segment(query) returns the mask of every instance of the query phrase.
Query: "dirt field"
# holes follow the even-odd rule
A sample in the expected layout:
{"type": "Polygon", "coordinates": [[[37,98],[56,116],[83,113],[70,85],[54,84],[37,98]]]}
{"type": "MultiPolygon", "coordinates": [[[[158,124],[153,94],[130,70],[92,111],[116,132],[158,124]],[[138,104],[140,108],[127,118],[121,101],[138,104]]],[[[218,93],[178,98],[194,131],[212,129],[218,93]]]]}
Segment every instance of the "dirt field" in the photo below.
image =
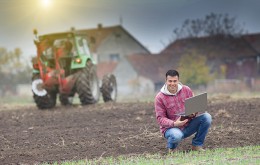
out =
{"type": "MultiPolygon", "coordinates": [[[[159,128],[156,122],[154,112],[153,103],[138,103],[112,103],[92,105],[83,107],[79,105],[68,107],[59,106],[54,109],[45,111],[37,110],[36,106],[27,106],[13,107],[4,106],[0,107],[0,160],[1,164],[35,164],[43,162],[48,162],[70,160],[92,159],[102,157],[124,155],[131,155],[149,153],[157,153],[166,154],[166,141],[159,132],[159,128]]],[[[209,149],[223,147],[232,147],[254,145],[260,145],[260,103],[259,98],[234,100],[226,97],[224,98],[214,98],[208,101],[208,110],[213,117],[213,122],[209,133],[205,143],[205,148],[209,149]]],[[[180,144],[179,149],[184,151],[189,150],[192,137],[186,139],[180,144]]]]}

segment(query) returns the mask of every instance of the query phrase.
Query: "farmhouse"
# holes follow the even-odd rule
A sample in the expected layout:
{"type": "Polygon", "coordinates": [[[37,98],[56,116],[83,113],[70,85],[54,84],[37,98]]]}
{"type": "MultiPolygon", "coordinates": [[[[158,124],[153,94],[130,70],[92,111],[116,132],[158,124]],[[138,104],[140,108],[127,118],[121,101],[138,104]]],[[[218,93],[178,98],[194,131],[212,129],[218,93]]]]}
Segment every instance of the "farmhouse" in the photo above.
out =
{"type": "Polygon", "coordinates": [[[118,94],[130,94],[133,92],[134,84],[133,82],[137,74],[126,58],[127,55],[136,54],[141,53],[147,55],[145,56],[150,56],[150,51],[146,48],[135,38],[125,29],[120,25],[105,27],[104,28],[102,24],[98,24],[97,28],[91,29],[83,29],[77,31],[83,31],[87,33],[89,38],[90,44],[90,49],[93,54],[95,59],[98,64],[98,75],[101,80],[103,75],[108,73],[112,73],[116,76],[117,80],[118,88],[118,94]]]}
{"type": "Polygon", "coordinates": [[[147,57],[146,55],[138,54],[127,57],[129,61],[138,74],[138,77],[145,77],[153,82],[154,90],[158,91],[160,87],[164,82],[164,73],[169,69],[174,68],[178,68],[178,62],[183,55],[195,52],[197,56],[205,56],[207,60],[207,65],[209,66],[211,74],[217,75],[215,79],[225,79],[221,81],[216,80],[218,88],[221,88],[221,84],[227,86],[223,90],[229,89],[233,91],[234,83],[240,85],[236,88],[244,87],[253,90],[258,88],[260,73],[260,34],[252,34],[248,35],[244,35],[239,37],[223,36],[206,37],[182,39],[177,40],[170,44],[162,51],[158,54],[147,57]]]}

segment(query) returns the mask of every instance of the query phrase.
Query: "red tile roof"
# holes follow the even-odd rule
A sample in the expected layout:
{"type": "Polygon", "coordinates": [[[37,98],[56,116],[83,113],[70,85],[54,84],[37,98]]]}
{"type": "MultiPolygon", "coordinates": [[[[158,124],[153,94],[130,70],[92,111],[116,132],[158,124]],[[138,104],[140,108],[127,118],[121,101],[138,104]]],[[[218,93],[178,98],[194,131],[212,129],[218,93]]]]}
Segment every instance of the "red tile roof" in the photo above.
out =
{"type": "Polygon", "coordinates": [[[231,59],[243,57],[254,56],[256,53],[254,49],[250,46],[248,44],[244,38],[242,37],[223,37],[220,36],[216,37],[209,37],[193,38],[183,39],[177,40],[166,47],[161,53],[164,54],[176,54],[180,53],[181,54],[186,53],[190,51],[196,50],[199,54],[207,56],[208,60],[220,59],[224,59],[228,58],[231,59]]]}
{"type": "Polygon", "coordinates": [[[244,35],[243,37],[248,44],[250,44],[257,53],[260,54],[260,33],[256,33],[258,34],[254,34],[244,35]]]}
{"type": "Polygon", "coordinates": [[[178,67],[178,63],[181,56],[192,51],[196,51],[200,55],[207,56],[208,61],[216,64],[216,60],[221,61],[228,59],[234,59],[254,56],[259,55],[260,49],[260,34],[256,34],[252,35],[245,35],[242,37],[237,38],[227,37],[207,37],[195,38],[183,39],[177,40],[169,45],[159,54],[147,56],[146,54],[138,54],[126,56],[128,60],[139,75],[146,77],[150,79],[155,82],[160,82],[164,81],[166,71],[170,69],[175,69],[178,67]]]}
{"type": "Polygon", "coordinates": [[[138,74],[142,76],[150,79],[154,82],[160,82],[164,81],[165,77],[165,73],[170,69],[175,69],[177,68],[177,64],[175,59],[173,56],[167,55],[161,55],[157,54],[155,55],[139,54],[135,54],[133,55],[128,55],[127,58],[130,63],[138,74]]]}

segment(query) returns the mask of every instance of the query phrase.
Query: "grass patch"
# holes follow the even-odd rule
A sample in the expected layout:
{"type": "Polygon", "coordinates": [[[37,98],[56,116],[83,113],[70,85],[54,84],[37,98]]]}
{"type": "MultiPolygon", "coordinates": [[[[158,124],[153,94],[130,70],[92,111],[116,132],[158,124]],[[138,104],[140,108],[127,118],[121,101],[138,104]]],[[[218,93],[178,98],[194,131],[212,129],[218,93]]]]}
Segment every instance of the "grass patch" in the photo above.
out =
{"type": "Polygon", "coordinates": [[[3,106],[3,104],[14,105],[26,105],[30,104],[29,105],[34,103],[32,96],[4,96],[6,97],[1,97],[0,102],[3,106]]]}
{"type": "Polygon", "coordinates": [[[97,165],[95,164],[102,165],[161,165],[184,164],[188,165],[193,164],[212,164],[217,165],[230,164],[239,165],[246,164],[255,165],[260,164],[260,146],[246,146],[248,147],[230,148],[220,148],[212,150],[208,150],[204,153],[194,152],[186,152],[188,153],[181,152],[177,152],[173,154],[163,155],[157,154],[153,155],[145,154],[147,155],[125,156],[120,156],[115,158],[111,157],[107,157],[105,158],[101,157],[97,159],[89,160],[72,161],[60,162],[55,162],[54,165],[97,165]]]}

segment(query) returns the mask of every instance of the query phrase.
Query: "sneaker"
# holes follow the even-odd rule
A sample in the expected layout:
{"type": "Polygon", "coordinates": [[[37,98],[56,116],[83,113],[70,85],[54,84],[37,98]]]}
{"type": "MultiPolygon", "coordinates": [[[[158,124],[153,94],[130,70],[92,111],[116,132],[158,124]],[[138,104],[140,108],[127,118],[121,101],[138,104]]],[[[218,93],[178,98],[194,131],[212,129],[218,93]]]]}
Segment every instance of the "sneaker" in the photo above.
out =
{"type": "Polygon", "coordinates": [[[200,146],[192,146],[191,150],[194,151],[205,152],[205,150],[200,146]]]}

